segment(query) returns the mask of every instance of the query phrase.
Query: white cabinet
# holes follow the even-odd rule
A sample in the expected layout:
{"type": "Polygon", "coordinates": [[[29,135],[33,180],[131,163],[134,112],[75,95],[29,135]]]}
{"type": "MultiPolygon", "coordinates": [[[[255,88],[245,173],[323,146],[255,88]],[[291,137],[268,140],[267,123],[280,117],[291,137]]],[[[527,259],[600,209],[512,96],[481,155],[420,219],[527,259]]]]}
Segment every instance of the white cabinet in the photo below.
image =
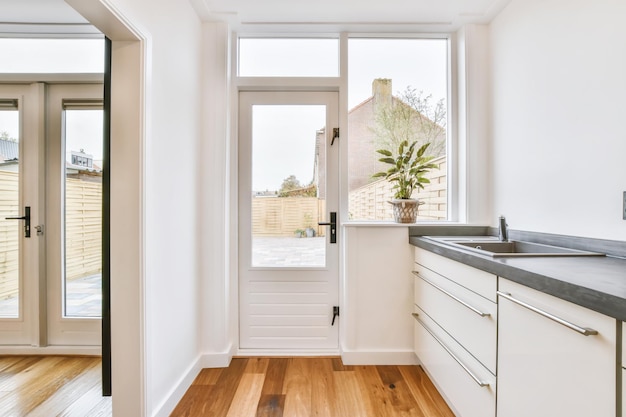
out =
{"type": "Polygon", "coordinates": [[[616,374],[617,322],[612,318],[504,279],[499,278],[498,323],[498,390],[497,417],[552,417],[557,416],[580,417],[616,417],[617,378],[616,374]],[[590,328],[596,332],[586,336],[581,333],[590,328]]]}
{"type": "Polygon", "coordinates": [[[483,417],[496,416],[496,352],[497,312],[496,297],[497,277],[493,275],[417,248],[415,254],[415,311],[415,350],[417,357],[455,413],[461,417],[483,417]]]}

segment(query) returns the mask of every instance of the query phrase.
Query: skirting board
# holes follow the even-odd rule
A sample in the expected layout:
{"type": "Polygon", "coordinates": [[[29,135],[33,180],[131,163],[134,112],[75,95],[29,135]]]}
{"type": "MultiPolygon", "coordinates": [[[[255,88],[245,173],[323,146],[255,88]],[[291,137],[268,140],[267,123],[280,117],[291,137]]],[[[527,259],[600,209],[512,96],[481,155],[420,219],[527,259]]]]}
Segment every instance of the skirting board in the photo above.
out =
{"type": "Polygon", "coordinates": [[[346,365],[415,365],[419,364],[417,357],[413,351],[349,351],[343,350],[341,354],[342,362],[346,365]]]}
{"type": "Polygon", "coordinates": [[[155,409],[156,411],[151,415],[154,417],[168,417],[173,411],[200,372],[204,368],[215,368],[228,367],[233,355],[232,348],[229,351],[221,353],[206,353],[201,355],[191,364],[183,375],[173,387],[165,398],[155,409]]]}

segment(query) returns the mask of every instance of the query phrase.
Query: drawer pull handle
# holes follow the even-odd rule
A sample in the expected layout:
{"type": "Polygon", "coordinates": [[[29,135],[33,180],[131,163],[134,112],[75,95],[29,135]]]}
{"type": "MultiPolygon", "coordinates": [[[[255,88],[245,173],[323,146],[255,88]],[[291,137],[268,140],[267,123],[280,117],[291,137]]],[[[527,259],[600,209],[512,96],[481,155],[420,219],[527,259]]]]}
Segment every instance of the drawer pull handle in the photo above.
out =
{"type": "Polygon", "coordinates": [[[445,350],[465,371],[480,387],[489,387],[489,382],[483,381],[474,374],[454,353],[437,337],[419,317],[419,314],[413,312],[412,315],[415,319],[441,346],[445,350]]]}
{"type": "Polygon", "coordinates": [[[456,301],[472,311],[482,317],[488,317],[492,315],[489,313],[483,312],[460,299],[448,291],[442,288],[431,281],[427,279],[422,276],[416,271],[412,271],[414,275],[415,275],[427,283],[456,301]]]}
{"type": "Polygon", "coordinates": [[[538,314],[556,322],[585,336],[596,335],[598,334],[598,331],[588,328],[584,328],[568,321],[564,319],[560,318],[538,308],[519,300],[515,298],[509,293],[498,291],[497,292],[498,295],[508,300],[534,312],[538,314]]]}

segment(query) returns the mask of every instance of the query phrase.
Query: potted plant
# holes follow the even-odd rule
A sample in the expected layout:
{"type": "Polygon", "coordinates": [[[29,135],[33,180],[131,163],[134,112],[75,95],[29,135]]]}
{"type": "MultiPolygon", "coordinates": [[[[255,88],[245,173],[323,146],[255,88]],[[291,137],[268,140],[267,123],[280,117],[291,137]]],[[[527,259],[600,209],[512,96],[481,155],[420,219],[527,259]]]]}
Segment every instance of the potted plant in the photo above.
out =
{"type": "Polygon", "coordinates": [[[412,197],[414,190],[418,188],[424,189],[424,184],[430,183],[429,179],[425,177],[425,174],[438,165],[429,162],[434,158],[431,156],[424,156],[431,142],[427,142],[416,150],[417,140],[409,144],[406,140],[401,142],[395,155],[391,150],[385,149],[376,150],[378,153],[384,156],[378,160],[392,166],[387,172],[379,172],[373,175],[374,178],[383,177],[393,184],[394,199],[390,202],[393,206],[394,218],[397,223],[415,223],[417,216],[417,210],[420,202],[412,197]]]}

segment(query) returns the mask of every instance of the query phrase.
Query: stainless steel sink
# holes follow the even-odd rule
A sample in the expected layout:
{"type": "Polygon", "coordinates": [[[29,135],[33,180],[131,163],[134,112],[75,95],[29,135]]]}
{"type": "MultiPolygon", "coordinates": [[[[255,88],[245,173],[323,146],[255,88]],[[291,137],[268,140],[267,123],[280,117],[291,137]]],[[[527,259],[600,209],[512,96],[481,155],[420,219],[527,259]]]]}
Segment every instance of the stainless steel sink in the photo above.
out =
{"type": "Polygon", "coordinates": [[[482,254],[494,257],[534,257],[557,256],[604,256],[605,254],[601,253],[585,251],[536,243],[521,241],[502,241],[486,240],[482,241],[476,240],[447,240],[445,243],[482,254]]]}

